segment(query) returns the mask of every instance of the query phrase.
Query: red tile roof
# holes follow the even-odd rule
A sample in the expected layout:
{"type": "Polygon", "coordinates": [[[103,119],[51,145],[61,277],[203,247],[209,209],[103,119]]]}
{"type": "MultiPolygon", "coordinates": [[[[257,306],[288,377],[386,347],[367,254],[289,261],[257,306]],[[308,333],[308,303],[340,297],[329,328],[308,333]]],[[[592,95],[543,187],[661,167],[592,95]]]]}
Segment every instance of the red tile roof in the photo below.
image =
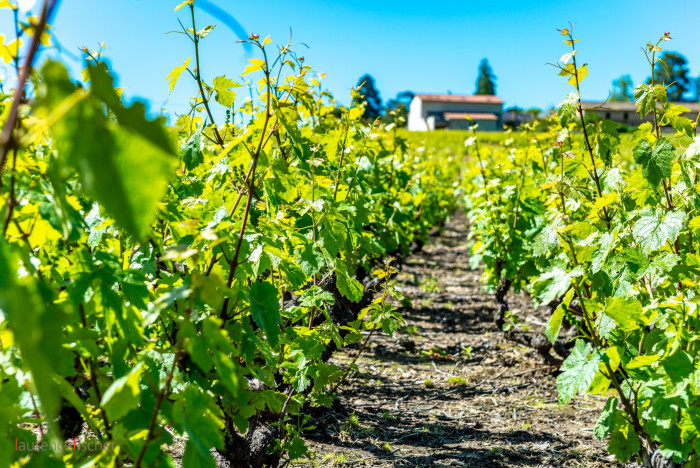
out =
{"type": "Polygon", "coordinates": [[[492,113],[476,113],[472,112],[468,113],[460,112],[445,112],[444,116],[446,120],[464,120],[469,116],[472,120],[477,121],[497,121],[498,117],[492,113]]]}
{"type": "Polygon", "coordinates": [[[419,98],[424,101],[431,102],[442,102],[465,103],[501,104],[504,103],[502,99],[496,96],[488,95],[466,95],[444,94],[415,94],[415,97],[419,98]]]}

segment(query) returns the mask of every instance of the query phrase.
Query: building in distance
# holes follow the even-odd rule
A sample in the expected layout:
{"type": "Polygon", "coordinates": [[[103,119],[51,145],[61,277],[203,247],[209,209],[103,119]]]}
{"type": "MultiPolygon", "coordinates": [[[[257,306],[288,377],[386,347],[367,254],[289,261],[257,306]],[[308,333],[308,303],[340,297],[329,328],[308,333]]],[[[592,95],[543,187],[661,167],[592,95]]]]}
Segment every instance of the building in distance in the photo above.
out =
{"type": "Polygon", "coordinates": [[[503,129],[503,100],[497,96],[487,95],[426,94],[415,94],[410,104],[407,127],[411,131],[430,131],[438,129],[467,129],[471,127],[472,121],[479,126],[479,130],[488,131],[494,131],[503,129]]]}
{"type": "MultiPolygon", "coordinates": [[[[645,121],[653,122],[653,114],[651,113],[642,118],[637,111],[637,106],[635,102],[620,102],[610,101],[606,102],[586,101],[581,102],[584,115],[595,115],[600,119],[611,120],[614,122],[631,126],[637,126],[645,121]]],[[[681,115],[695,121],[700,110],[700,104],[696,102],[672,102],[671,104],[683,106],[689,110],[681,115]]]]}

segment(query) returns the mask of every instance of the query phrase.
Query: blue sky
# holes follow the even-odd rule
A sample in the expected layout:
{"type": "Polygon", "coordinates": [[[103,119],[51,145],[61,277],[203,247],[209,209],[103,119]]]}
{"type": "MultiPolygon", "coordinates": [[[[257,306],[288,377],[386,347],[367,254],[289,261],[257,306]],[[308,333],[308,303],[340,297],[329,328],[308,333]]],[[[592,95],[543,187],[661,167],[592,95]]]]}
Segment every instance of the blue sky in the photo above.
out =
{"type": "MultiPolygon", "coordinates": [[[[295,40],[309,45],[298,49],[315,71],[327,74],[322,83],[340,100],[347,103],[350,88],[364,72],[374,75],[383,100],[393,97],[398,91],[474,93],[478,62],[487,56],[498,79],[497,91],[507,105],[548,107],[559,103],[571,89],[547,62],[554,62],[568,50],[557,30],[574,21],[580,61],[589,63],[590,77],[583,84],[583,99],[605,99],[614,79],[629,72],[635,84],[649,77],[649,67],[639,47],[657,39],[666,30],[675,38],[665,48],[683,53],[689,61],[693,77],[700,75],[700,2],[687,0],[668,1],[662,9],[660,3],[646,0],[568,1],[406,1],[237,0],[210,0],[233,15],[247,31],[271,36],[276,43],[286,42],[291,27],[295,40]]],[[[171,95],[164,77],[193,53],[189,42],[184,36],[165,33],[178,28],[177,18],[188,24],[188,8],[172,13],[179,0],[64,0],[54,22],[54,31],[65,50],[63,60],[79,65],[77,46],[96,48],[99,41],[107,43],[106,53],[128,97],[148,97],[155,112],[163,105],[170,111],[180,112],[188,109],[187,100],[197,89],[185,74],[171,95]]],[[[207,24],[220,24],[202,43],[202,70],[206,80],[222,74],[232,77],[242,71],[248,60],[234,33],[203,11],[197,11],[198,29],[207,24]]],[[[0,33],[10,36],[11,19],[0,15],[0,33]]]]}

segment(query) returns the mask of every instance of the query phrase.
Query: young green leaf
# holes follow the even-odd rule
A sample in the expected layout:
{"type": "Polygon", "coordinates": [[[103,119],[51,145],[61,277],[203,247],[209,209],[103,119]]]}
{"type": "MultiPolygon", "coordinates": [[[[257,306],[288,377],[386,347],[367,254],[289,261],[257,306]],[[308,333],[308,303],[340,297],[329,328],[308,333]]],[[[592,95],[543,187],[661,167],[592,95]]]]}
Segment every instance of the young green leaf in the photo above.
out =
{"type": "Polygon", "coordinates": [[[647,254],[662,247],[668,241],[672,243],[676,240],[683,226],[685,219],[685,213],[681,211],[668,212],[658,209],[654,211],[648,209],[643,211],[633,228],[633,234],[635,239],[640,245],[644,253],[647,254]]]}
{"type": "Polygon", "coordinates": [[[635,90],[634,97],[638,107],[637,110],[642,117],[650,113],[656,106],[658,102],[667,102],[667,93],[665,88],[661,85],[653,85],[642,83],[635,90]]]}
{"type": "Polygon", "coordinates": [[[596,153],[601,160],[608,166],[612,166],[613,157],[617,152],[621,142],[616,123],[610,120],[603,120],[600,124],[600,129],[596,137],[596,153]]]}
{"type": "Polygon", "coordinates": [[[357,302],[361,300],[364,294],[364,289],[361,283],[351,277],[345,272],[338,272],[336,279],[336,284],[340,293],[353,302],[357,302]]]}
{"type": "Polygon", "coordinates": [[[579,393],[585,393],[598,371],[598,366],[600,362],[600,355],[596,352],[591,352],[592,348],[590,344],[578,339],[568,358],[564,362],[561,367],[562,374],[557,379],[557,385],[558,397],[561,404],[566,404],[579,393]]]}
{"type": "Polygon", "coordinates": [[[183,64],[183,65],[175,67],[165,79],[165,80],[169,80],[169,84],[170,92],[172,92],[181,74],[186,70],[191,59],[191,57],[188,57],[183,64]]]}
{"type": "Polygon", "coordinates": [[[102,400],[100,404],[104,409],[111,420],[116,420],[122,417],[133,409],[137,408],[140,402],[140,396],[141,392],[139,382],[143,367],[143,362],[140,362],[131,369],[129,373],[114,381],[107,389],[102,396],[102,400]]]}
{"type": "Polygon", "coordinates": [[[578,108],[579,96],[577,92],[572,92],[568,94],[566,99],[561,103],[557,112],[557,116],[559,121],[562,126],[565,126],[569,123],[575,121],[576,117],[576,113],[578,108]]]}
{"type": "MultiPolygon", "coordinates": [[[[146,118],[144,104],[136,103],[129,107],[124,107],[111,86],[112,81],[102,64],[88,67],[92,85],[89,96],[77,102],[52,128],[56,146],[64,160],[79,173],[83,189],[103,205],[122,228],[139,239],[143,238],[156,215],[156,205],[163,195],[174,163],[172,143],[160,120],[153,121],[146,118]],[[109,119],[104,112],[105,104],[113,113],[117,121],[109,119]]],[[[42,70],[47,92],[40,100],[41,109],[48,112],[63,104],[76,89],[64,66],[49,60],[42,70]]]]}
{"type": "Polygon", "coordinates": [[[205,37],[212,31],[213,31],[216,26],[217,25],[207,25],[199,31],[198,30],[197,35],[200,39],[205,37]]]}
{"type": "Polygon", "coordinates": [[[257,325],[265,331],[269,342],[272,346],[276,346],[279,342],[279,329],[280,317],[279,315],[280,307],[278,291],[271,283],[258,281],[251,286],[250,293],[250,300],[251,314],[257,325]]]}
{"type": "Polygon", "coordinates": [[[563,319],[565,315],[565,307],[561,304],[557,307],[548,321],[545,330],[545,334],[548,339],[551,343],[555,343],[559,334],[560,329],[563,319]]]}
{"type": "Polygon", "coordinates": [[[240,84],[224,76],[221,76],[214,78],[213,83],[215,90],[215,98],[218,103],[225,107],[229,108],[233,106],[236,94],[229,88],[236,88],[241,86],[240,84]]]}
{"type": "Polygon", "coordinates": [[[574,278],[580,277],[583,273],[582,269],[576,268],[569,272],[566,272],[554,266],[550,271],[544,273],[537,278],[533,284],[533,291],[537,299],[540,304],[546,304],[551,302],[558,297],[564,295],[569,288],[574,278]]]}
{"type": "Polygon", "coordinates": [[[598,247],[592,254],[592,272],[595,273],[601,270],[604,265],[606,260],[613,249],[619,232],[619,227],[617,227],[611,232],[606,232],[602,234],[598,242],[598,247]]]}
{"type": "Polygon", "coordinates": [[[265,64],[265,61],[261,59],[248,59],[251,64],[247,66],[241,75],[246,75],[257,71],[262,70],[265,64]]]}
{"type": "Polygon", "coordinates": [[[194,0],[185,0],[177,6],[174,10],[174,12],[176,12],[180,9],[186,5],[189,5],[194,3],[194,0]]]}
{"type": "Polygon", "coordinates": [[[615,417],[617,410],[618,399],[615,397],[610,397],[606,402],[605,406],[597,420],[594,429],[594,435],[597,440],[603,440],[614,428],[615,417]]]}
{"type": "Polygon", "coordinates": [[[203,148],[202,135],[203,127],[196,129],[185,143],[180,147],[180,154],[187,170],[192,170],[199,166],[204,160],[202,149],[203,148]]]}
{"type": "Polygon", "coordinates": [[[634,331],[646,325],[648,320],[644,317],[642,306],[639,301],[631,297],[615,297],[607,300],[604,310],[605,315],[613,319],[622,331],[629,332],[634,331]]]}
{"type": "Polygon", "coordinates": [[[638,453],[641,447],[638,436],[631,425],[617,412],[614,416],[615,420],[614,424],[615,428],[611,433],[608,447],[608,451],[615,456],[618,461],[625,464],[634,454],[638,453]]]}
{"type": "Polygon", "coordinates": [[[661,139],[653,149],[648,140],[644,139],[635,147],[633,153],[635,161],[643,166],[643,176],[652,184],[656,186],[660,183],[662,179],[670,177],[672,172],[672,166],[674,159],[674,150],[672,145],[665,139],[661,139]]]}

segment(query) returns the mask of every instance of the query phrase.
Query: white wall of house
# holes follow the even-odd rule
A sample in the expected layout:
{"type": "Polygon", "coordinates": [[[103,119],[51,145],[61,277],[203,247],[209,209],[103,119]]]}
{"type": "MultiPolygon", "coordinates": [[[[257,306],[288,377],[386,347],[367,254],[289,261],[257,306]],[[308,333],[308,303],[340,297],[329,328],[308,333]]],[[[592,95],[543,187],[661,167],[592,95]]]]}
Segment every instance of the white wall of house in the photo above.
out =
{"type": "Polygon", "coordinates": [[[409,112],[407,126],[409,131],[423,131],[434,130],[434,119],[431,119],[430,125],[427,119],[427,115],[423,115],[423,100],[417,97],[414,97],[411,102],[409,108],[409,112]]]}
{"type": "MultiPolygon", "coordinates": [[[[502,118],[502,103],[475,103],[453,102],[442,102],[424,101],[416,95],[411,102],[409,108],[409,113],[407,125],[409,131],[424,131],[435,130],[435,118],[429,117],[446,112],[487,113],[493,113],[502,118]]],[[[491,121],[487,123],[480,123],[480,129],[487,130],[496,130],[498,127],[498,122],[491,121]]]]}

